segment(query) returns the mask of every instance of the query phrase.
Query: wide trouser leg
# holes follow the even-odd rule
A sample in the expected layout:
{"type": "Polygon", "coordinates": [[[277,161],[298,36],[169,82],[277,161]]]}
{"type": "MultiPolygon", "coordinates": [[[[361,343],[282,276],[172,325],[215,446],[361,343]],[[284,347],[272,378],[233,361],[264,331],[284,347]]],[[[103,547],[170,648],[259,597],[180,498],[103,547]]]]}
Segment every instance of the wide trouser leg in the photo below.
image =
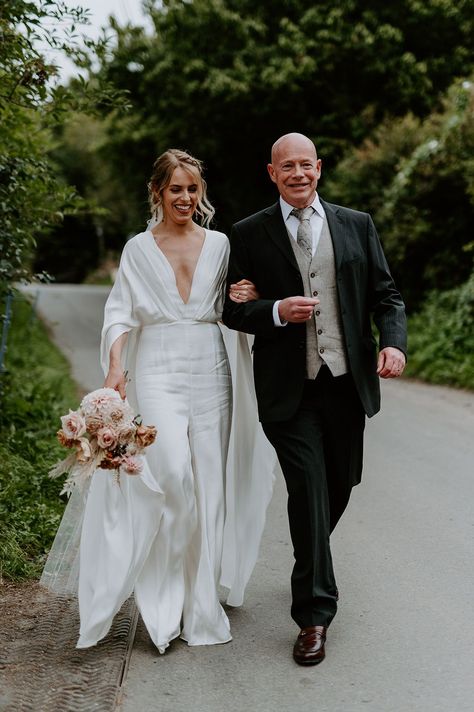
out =
{"type": "Polygon", "coordinates": [[[334,378],[325,366],[315,380],[306,382],[302,401],[298,410],[290,420],[276,423],[263,423],[265,433],[277,452],[288,490],[288,508],[290,532],[294,549],[295,563],[292,575],[292,617],[300,627],[315,625],[329,625],[337,610],[336,587],[329,541],[334,522],[338,520],[347,504],[362,451],[360,447],[346,445],[362,439],[361,417],[353,418],[354,413],[359,414],[361,408],[350,376],[334,378]],[[352,414],[345,413],[348,408],[352,414]]]}
{"type": "Polygon", "coordinates": [[[114,616],[131,593],[137,578],[149,555],[150,547],[159,528],[164,506],[164,497],[147,486],[141,478],[122,474],[118,484],[112,471],[97,470],[93,475],[86,501],[81,539],[78,595],[80,618],[80,637],[76,647],[86,648],[94,645],[108,633],[114,616]]]}
{"type": "Polygon", "coordinates": [[[291,578],[292,596],[291,616],[301,628],[313,625],[329,625],[337,610],[336,589],[329,542],[330,522],[329,502],[324,459],[322,420],[317,411],[303,403],[291,421],[263,424],[264,430],[275,449],[285,478],[288,494],[288,511],[290,531],[294,552],[295,562],[291,578]]]}
{"type": "Polygon", "coordinates": [[[324,411],[324,426],[323,437],[330,512],[330,530],[333,531],[348,504],[352,487],[360,483],[363,463],[363,440],[366,416],[351,376],[347,375],[334,378],[325,367],[322,371],[317,387],[324,411]]]}
{"type": "Polygon", "coordinates": [[[223,643],[231,640],[229,621],[219,601],[217,590],[221,566],[225,511],[224,479],[230,428],[231,399],[230,376],[223,374],[208,379],[204,377],[197,379],[193,386],[193,411],[190,423],[189,434],[199,526],[190,543],[186,556],[185,565],[186,580],[182,638],[191,645],[223,643]],[[209,379],[213,387],[209,389],[209,379]]]}
{"type": "Polygon", "coordinates": [[[185,593],[184,558],[190,542],[197,530],[197,517],[190,447],[188,439],[189,417],[189,408],[185,398],[168,398],[164,391],[157,397],[157,379],[142,376],[137,383],[141,414],[145,423],[152,423],[156,425],[158,433],[155,443],[147,448],[146,455],[149,466],[165,494],[165,503],[160,526],[147,559],[136,581],[135,592],[138,607],[151,638],[157,647],[163,651],[171,640],[179,636],[185,593]]]}

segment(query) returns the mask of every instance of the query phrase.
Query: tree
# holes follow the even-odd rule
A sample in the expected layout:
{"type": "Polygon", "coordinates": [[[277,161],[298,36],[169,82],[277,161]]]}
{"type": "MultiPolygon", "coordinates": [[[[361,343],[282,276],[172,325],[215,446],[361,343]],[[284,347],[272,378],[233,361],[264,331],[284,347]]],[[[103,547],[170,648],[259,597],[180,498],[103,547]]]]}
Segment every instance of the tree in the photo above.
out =
{"type": "Polygon", "coordinates": [[[421,122],[409,114],[401,119],[385,121],[360,147],[350,150],[332,176],[327,190],[333,200],[371,211],[380,230],[386,252],[400,288],[411,310],[419,306],[427,291],[448,289],[464,283],[472,271],[474,219],[474,80],[457,80],[445,96],[441,109],[432,113],[421,122]]]}
{"type": "Polygon", "coordinates": [[[103,62],[100,75],[129,92],[133,110],[126,116],[110,117],[110,163],[126,187],[130,206],[128,230],[144,225],[144,187],[155,155],[172,145],[188,149],[206,161],[211,195],[217,207],[219,225],[227,229],[232,221],[260,207],[275,196],[265,171],[272,142],[282,133],[298,129],[315,139],[329,172],[351,143],[358,142],[371,133],[385,116],[402,116],[409,110],[422,117],[434,107],[453,77],[472,66],[473,0],[447,1],[388,0],[382,4],[367,0],[343,0],[336,4],[326,0],[280,0],[270,3],[255,3],[248,0],[170,0],[148,4],[156,32],[150,36],[136,28],[115,26],[116,48],[103,62]]]}
{"type": "MultiPolygon", "coordinates": [[[[52,51],[65,51],[83,65],[88,66],[87,51],[79,49],[76,25],[87,20],[86,13],[79,8],[69,8],[61,1],[41,0],[30,2],[26,0],[10,0],[0,6],[0,280],[0,294],[9,289],[13,281],[29,276],[29,262],[37,239],[44,234],[67,213],[83,209],[85,205],[76,192],[58,175],[49,155],[53,145],[53,129],[66,113],[81,109],[96,111],[98,103],[110,106],[118,101],[119,92],[96,79],[89,83],[79,77],[68,89],[56,82],[57,69],[54,63],[46,60],[40,45],[52,51]],[[65,38],[61,39],[55,29],[61,21],[65,38]]],[[[106,46],[102,40],[97,43],[88,42],[88,47],[100,55],[106,46]]]]}

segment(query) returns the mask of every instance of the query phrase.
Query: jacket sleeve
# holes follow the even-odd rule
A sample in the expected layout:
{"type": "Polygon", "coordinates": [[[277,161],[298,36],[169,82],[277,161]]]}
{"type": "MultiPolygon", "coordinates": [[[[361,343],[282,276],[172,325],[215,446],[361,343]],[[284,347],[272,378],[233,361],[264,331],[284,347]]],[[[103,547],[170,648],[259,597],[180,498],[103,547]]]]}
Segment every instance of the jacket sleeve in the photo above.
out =
{"type": "Polygon", "coordinates": [[[234,225],[231,232],[230,240],[231,246],[227,278],[226,293],[222,318],[225,325],[235,330],[252,334],[269,333],[275,329],[273,318],[273,306],[275,301],[271,299],[260,299],[242,304],[238,304],[229,299],[229,291],[230,285],[244,279],[249,279],[254,283],[258,292],[258,281],[253,273],[251,261],[248,251],[238,226],[234,225]]]}
{"type": "Polygon", "coordinates": [[[379,349],[394,347],[399,349],[407,356],[407,324],[404,303],[391,275],[375,226],[370,216],[368,214],[367,235],[369,270],[370,306],[374,321],[379,331],[379,349]]]}

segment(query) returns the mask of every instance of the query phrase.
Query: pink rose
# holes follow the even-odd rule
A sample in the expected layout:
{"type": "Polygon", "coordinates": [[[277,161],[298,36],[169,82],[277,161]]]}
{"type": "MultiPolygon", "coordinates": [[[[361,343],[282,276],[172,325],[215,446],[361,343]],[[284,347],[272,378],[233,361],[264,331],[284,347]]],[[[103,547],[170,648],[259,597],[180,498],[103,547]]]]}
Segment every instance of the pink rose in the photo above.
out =
{"type": "Polygon", "coordinates": [[[97,440],[99,447],[107,450],[111,450],[116,446],[117,442],[117,436],[115,432],[112,428],[108,427],[103,427],[98,430],[97,435],[97,440]]]}
{"type": "Polygon", "coordinates": [[[68,439],[79,439],[86,431],[86,426],[84,418],[78,412],[70,410],[68,414],[61,417],[62,430],[68,439]]]}
{"type": "Polygon", "coordinates": [[[143,466],[141,461],[136,457],[129,455],[125,455],[122,459],[122,467],[128,475],[138,475],[142,470],[143,466]]]}

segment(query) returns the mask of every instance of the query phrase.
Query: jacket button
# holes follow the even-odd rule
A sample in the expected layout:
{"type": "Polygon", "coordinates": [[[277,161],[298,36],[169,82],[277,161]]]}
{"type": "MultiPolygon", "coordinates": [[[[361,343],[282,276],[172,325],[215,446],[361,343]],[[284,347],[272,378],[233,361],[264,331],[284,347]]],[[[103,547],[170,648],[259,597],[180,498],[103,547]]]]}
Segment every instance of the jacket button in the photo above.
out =
{"type": "Polygon", "coordinates": [[[313,296],[317,296],[318,295],[318,291],[313,291],[313,296]]]}
{"type": "Polygon", "coordinates": [[[314,313],[318,316],[320,315],[320,311],[318,310],[314,313]]]}
{"type": "Polygon", "coordinates": [[[323,333],[322,330],[323,329],[318,329],[317,333],[319,334],[319,335],[323,333]]]}
{"type": "Polygon", "coordinates": [[[316,276],[314,272],[313,271],[310,275],[311,278],[314,278],[316,276]]]}
{"type": "Polygon", "coordinates": [[[324,348],[320,348],[319,351],[321,354],[324,353],[324,348]]]}

